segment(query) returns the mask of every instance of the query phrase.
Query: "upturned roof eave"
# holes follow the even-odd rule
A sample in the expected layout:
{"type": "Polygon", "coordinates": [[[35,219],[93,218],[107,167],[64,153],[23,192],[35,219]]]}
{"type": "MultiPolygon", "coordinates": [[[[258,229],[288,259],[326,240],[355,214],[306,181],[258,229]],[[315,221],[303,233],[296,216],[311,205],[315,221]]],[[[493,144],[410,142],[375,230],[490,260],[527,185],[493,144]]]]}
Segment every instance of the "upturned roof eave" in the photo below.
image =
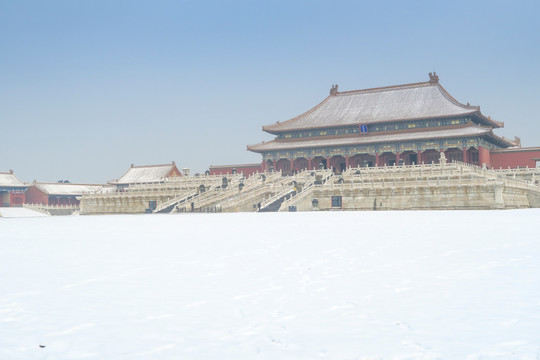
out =
{"type": "Polygon", "coordinates": [[[288,130],[283,130],[275,129],[283,126],[283,124],[292,122],[301,118],[313,112],[319,108],[326,102],[334,95],[329,95],[318,104],[314,107],[307,111],[295,117],[285,121],[281,123],[282,122],[278,122],[275,124],[268,125],[262,127],[263,131],[276,135],[282,132],[288,130]]]}
{"type": "Polygon", "coordinates": [[[503,146],[510,147],[516,146],[516,143],[512,141],[494,134],[495,133],[491,130],[487,135],[492,139],[498,142],[499,142],[499,144],[503,146]]]}
{"type": "Polygon", "coordinates": [[[247,145],[246,150],[258,153],[262,153],[263,152],[268,150],[257,150],[256,147],[260,145],[264,144],[267,142],[262,142],[264,143],[249,145],[247,145]]]}
{"type": "Polygon", "coordinates": [[[502,122],[496,121],[484,115],[480,112],[480,109],[478,109],[478,110],[475,114],[476,116],[487,124],[493,127],[494,128],[503,128],[504,126],[504,122],[502,122]]]}
{"type": "Polygon", "coordinates": [[[504,122],[499,122],[494,120],[489,117],[482,114],[480,110],[480,106],[473,106],[468,104],[464,104],[455,99],[441,84],[437,82],[437,85],[439,89],[447,99],[456,105],[462,107],[466,109],[476,110],[472,113],[480,119],[484,121],[486,124],[490,125],[494,128],[500,128],[504,127],[504,122]]]}

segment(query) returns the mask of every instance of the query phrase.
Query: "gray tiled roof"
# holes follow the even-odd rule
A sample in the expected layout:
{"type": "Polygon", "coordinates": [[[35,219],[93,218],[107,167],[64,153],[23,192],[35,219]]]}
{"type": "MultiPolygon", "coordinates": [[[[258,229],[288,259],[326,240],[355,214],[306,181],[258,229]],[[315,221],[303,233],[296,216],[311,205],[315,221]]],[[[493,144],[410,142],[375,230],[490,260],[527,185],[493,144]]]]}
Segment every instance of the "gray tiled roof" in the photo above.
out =
{"type": "Polygon", "coordinates": [[[115,184],[125,184],[146,183],[150,183],[159,182],[163,181],[165,177],[167,177],[176,166],[173,162],[172,164],[159,165],[143,166],[133,166],[119,179],[110,183],[115,184]]]}
{"type": "Polygon", "coordinates": [[[334,137],[330,137],[306,138],[294,140],[274,140],[254,145],[248,146],[248,150],[257,152],[307,148],[335,146],[356,145],[390,142],[404,142],[413,140],[428,139],[436,139],[454,137],[466,137],[477,136],[491,133],[491,129],[482,127],[471,126],[460,127],[437,130],[405,132],[375,135],[371,134],[367,135],[358,135],[338,138],[334,137]]]}
{"type": "Polygon", "coordinates": [[[18,187],[22,188],[27,187],[29,186],[27,185],[21,181],[11,172],[8,173],[0,172],[0,187],[18,187]]]}
{"type": "Polygon", "coordinates": [[[434,118],[466,115],[476,113],[483,118],[478,107],[460,104],[437,82],[424,82],[414,84],[394,86],[381,88],[343,92],[338,92],[328,97],[315,107],[293,119],[280,123],[264,126],[263,130],[270,132],[276,132],[305,129],[330,127],[412,119],[434,118]]]}

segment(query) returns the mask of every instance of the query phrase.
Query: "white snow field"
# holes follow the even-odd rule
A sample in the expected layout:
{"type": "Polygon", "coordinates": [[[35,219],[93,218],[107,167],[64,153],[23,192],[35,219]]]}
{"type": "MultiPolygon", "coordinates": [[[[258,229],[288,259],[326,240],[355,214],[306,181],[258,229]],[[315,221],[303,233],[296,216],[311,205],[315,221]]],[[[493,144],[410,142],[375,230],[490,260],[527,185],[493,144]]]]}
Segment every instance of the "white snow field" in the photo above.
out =
{"type": "Polygon", "coordinates": [[[20,207],[6,207],[4,208],[0,208],[0,217],[38,217],[49,216],[47,215],[31,209],[20,207]]]}
{"type": "Polygon", "coordinates": [[[0,359],[409,359],[540,359],[540,209],[523,210],[497,211],[334,212],[45,217],[35,218],[0,218],[0,359]]]}

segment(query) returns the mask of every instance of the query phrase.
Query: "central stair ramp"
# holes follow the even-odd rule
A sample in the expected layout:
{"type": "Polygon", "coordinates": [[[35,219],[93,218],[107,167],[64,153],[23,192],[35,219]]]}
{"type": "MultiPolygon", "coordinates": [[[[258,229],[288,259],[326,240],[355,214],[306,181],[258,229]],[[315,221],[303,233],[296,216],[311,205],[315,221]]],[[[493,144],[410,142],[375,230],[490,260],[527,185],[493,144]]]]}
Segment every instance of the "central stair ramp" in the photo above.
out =
{"type": "Polygon", "coordinates": [[[260,210],[259,208],[258,212],[277,212],[280,208],[282,203],[287,199],[295,195],[296,191],[294,185],[290,185],[289,187],[270,198],[261,203],[260,210]]]}
{"type": "Polygon", "coordinates": [[[303,176],[306,179],[301,190],[291,196],[283,201],[280,206],[276,211],[288,211],[290,206],[295,206],[303,199],[313,193],[314,189],[328,183],[330,179],[334,176],[333,170],[325,170],[321,171],[319,170],[317,171],[308,171],[304,172],[304,174],[308,173],[308,177],[303,176]]]}
{"type": "Polygon", "coordinates": [[[269,173],[264,173],[252,176],[248,180],[243,188],[234,194],[224,199],[217,205],[221,208],[223,212],[234,211],[255,211],[260,207],[260,203],[266,198],[273,195],[282,188],[279,185],[283,178],[280,172],[273,172],[269,173]]]}
{"type": "MultiPolygon", "coordinates": [[[[282,203],[295,196],[298,192],[298,187],[300,184],[304,184],[308,181],[316,181],[312,179],[321,178],[322,180],[323,176],[318,177],[314,175],[321,172],[318,171],[304,171],[292,177],[288,177],[282,178],[273,184],[281,187],[281,190],[277,190],[273,196],[261,203],[258,212],[274,212],[279,211],[282,203]]],[[[328,171],[324,171],[325,174],[328,171]]]]}
{"type": "Polygon", "coordinates": [[[196,181],[192,181],[191,188],[179,193],[175,196],[168,200],[158,205],[158,207],[152,213],[169,213],[173,211],[177,206],[179,207],[193,202],[201,197],[203,197],[211,191],[216,189],[221,188],[222,181],[221,178],[215,177],[207,179],[203,178],[196,181]],[[201,187],[205,187],[203,191],[201,191],[201,187]]]}
{"type": "Polygon", "coordinates": [[[161,204],[152,212],[157,213],[171,213],[176,206],[181,205],[194,200],[194,199],[198,198],[199,194],[198,192],[191,192],[189,193],[185,193],[161,204]]]}

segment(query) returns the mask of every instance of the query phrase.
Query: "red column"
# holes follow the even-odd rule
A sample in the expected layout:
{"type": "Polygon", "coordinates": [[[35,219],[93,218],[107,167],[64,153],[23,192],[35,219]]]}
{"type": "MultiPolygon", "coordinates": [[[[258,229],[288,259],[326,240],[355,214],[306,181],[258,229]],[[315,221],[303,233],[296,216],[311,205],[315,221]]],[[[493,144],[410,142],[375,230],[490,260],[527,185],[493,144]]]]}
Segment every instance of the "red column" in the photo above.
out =
{"type": "Polygon", "coordinates": [[[379,157],[379,153],[376,153],[375,156],[376,159],[375,160],[376,166],[380,166],[380,162],[379,159],[380,161],[379,157]]]}
{"type": "Polygon", "coordinates": [[[273,160],[273,163],[274,171],[277,171],[277,161],[275,160],[273,160]]]}
{"type": "Polygon", "coordinates": [[[312,170],[312,158],[308,158],[308,170],[312,170]]]}
{"type": "Polygon", "coordinates": [[[396,166],[399,165],[400,156],[400,152],[396,152],[396,162],[395,164],[396,166]]]}
{"type": "Polygon", "coordinates": [[[291,158],[290,160],[291,168],[291,173],[293,173],[294,169],[294,159],[291,158]]]}
{"type": "Polygon", "coordinates": [[[422,158],[422,152],[423,151],[419,150],[417,152],[417,164],[422,164],[423,159],[422,158]]]}
{"type": "Polygon", "coordinates": [[[463,148],[463,162],[465,163],[469,163],[467,148],[463,148]]]}
{"type": "Polygon", "coordinates": [[[263,160],[261,164],[261,171],[264,172],[265,172],[265,167],[266,163],[264,159],[263,160]]]}
{"type": "Polygon", "coordinates": [[[328,157],[326,158],[327,162],[327,169],[331,169],[330,162],[330,157],[328,157]]]}
{"type": "Polygon", "coordinates": [[[347,155],[345,156],[346,164],[346,169],[350,168],[349,167],[349,156],[347,155]]]}
{"type": "Polygon", "coordinates": [[[490,151],[487,149],[480,146],[478,147],[479,159],[479,165],[482,166],[484,165],[485,163],[488,168],[491,166],[490,157],[490,151]]]}

